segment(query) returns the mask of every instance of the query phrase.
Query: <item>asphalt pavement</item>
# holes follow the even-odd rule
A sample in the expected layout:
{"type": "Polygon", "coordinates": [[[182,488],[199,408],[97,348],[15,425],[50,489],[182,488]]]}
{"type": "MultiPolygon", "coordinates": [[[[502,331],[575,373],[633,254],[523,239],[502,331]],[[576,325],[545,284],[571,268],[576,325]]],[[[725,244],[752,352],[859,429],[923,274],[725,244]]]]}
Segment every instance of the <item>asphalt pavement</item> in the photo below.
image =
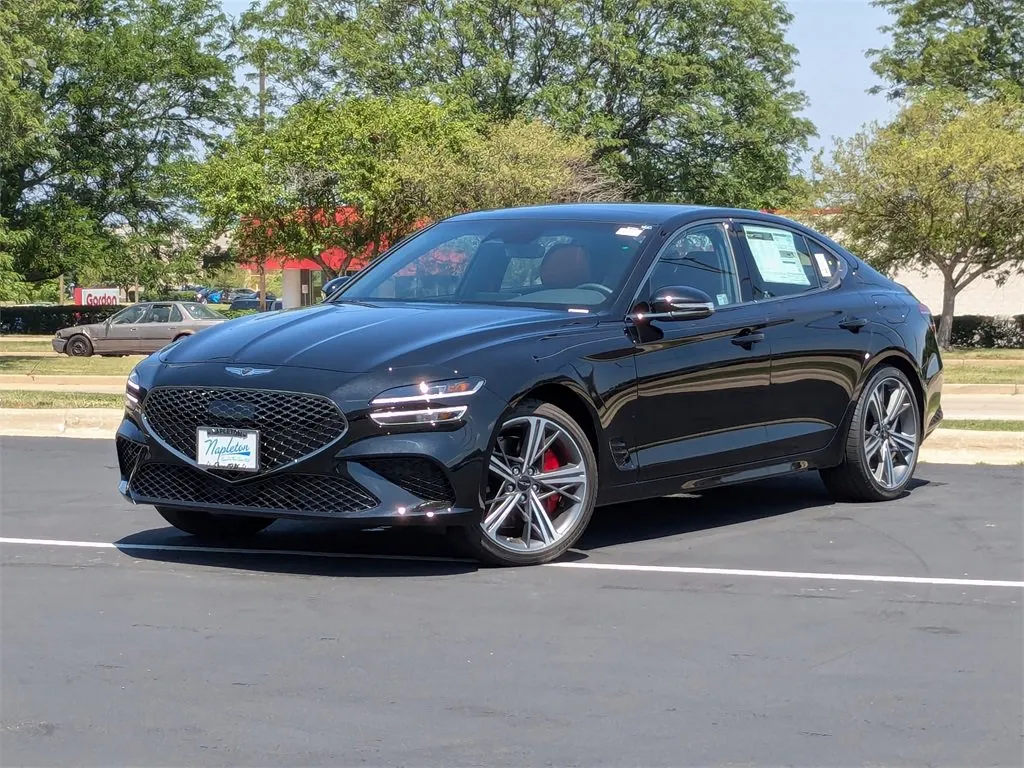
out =
{"type": "Polygon", "coordinates": [[[1024,468],[922,465],[910,493],[886,505],[833,504],[814,475],[600,510],[580,546],[556,567],[483,570],[454,556],[440,532],[389,531],[354,533],[330,524],[278,523],[233,551],[214,551],[172,531],[150,507],[134,507],[118,497],[112,441],[0,437],[0,766],[558,766],[865,765],[1020,766],[1024,760],[1024,556],[1024,468]]]}

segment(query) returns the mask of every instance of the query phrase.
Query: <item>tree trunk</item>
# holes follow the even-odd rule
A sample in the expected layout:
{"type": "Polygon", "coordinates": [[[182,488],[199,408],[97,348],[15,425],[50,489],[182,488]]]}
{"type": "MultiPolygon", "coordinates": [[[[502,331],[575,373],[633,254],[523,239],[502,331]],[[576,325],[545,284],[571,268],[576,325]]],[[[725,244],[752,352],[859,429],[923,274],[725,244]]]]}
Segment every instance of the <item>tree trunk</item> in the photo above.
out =
{"type": "Polygon", "coordinates": [[[951,334],[954,315],[955,299],[958,291],[951,275],[944,275],[942,310],[938,332],[938,345],[945,350],[949,349],[951,345],[951,334]]]}

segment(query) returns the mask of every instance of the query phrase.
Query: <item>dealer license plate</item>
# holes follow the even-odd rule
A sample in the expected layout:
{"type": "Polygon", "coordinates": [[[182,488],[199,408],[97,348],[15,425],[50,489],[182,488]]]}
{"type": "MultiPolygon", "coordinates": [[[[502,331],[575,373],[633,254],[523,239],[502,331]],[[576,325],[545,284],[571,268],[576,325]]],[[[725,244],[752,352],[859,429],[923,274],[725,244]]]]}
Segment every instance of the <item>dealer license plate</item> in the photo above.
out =
{"type": "Polygon", "coordinates": [[[259,432],[255,430],[244,430],[221,428],[198,427],[197,432],[197,462],[200,466],[256,472],[259,468],[259,432]]]}

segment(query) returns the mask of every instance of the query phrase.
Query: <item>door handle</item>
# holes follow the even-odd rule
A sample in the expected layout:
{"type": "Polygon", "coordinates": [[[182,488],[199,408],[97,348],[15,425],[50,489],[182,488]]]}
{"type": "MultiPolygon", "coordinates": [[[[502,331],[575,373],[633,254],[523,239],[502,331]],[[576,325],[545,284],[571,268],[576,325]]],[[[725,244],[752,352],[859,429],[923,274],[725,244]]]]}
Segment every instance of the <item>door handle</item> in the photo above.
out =
{"type": "Polygon", "coordinates": [[[847,317],[839,323],[839,327],[852,332],[856,333],[868,324],[868,320],[866,318],[852,317],[853,318],[847,317]]]}
{"type": "Polygon", "coordinates": [[[751,332],[747,333],[741,333],[731,338],[731,343],[742,346],[748,349],[754,344],[765,340],[765,334],[761,332],[751,332]]]}

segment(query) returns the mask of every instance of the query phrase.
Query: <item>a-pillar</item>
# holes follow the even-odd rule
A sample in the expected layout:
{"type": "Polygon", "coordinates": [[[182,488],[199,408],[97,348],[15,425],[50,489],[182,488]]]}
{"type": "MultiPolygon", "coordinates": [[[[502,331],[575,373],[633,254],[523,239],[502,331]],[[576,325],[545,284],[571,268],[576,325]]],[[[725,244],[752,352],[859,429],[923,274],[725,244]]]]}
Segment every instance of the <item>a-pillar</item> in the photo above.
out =
{"type": "Polygon", "coordinates": [[[282,275],[282,307],[285,309],[290,309],[302,306],[301,277],[301,271],[297,269],[285,269],[282,275]]]}

